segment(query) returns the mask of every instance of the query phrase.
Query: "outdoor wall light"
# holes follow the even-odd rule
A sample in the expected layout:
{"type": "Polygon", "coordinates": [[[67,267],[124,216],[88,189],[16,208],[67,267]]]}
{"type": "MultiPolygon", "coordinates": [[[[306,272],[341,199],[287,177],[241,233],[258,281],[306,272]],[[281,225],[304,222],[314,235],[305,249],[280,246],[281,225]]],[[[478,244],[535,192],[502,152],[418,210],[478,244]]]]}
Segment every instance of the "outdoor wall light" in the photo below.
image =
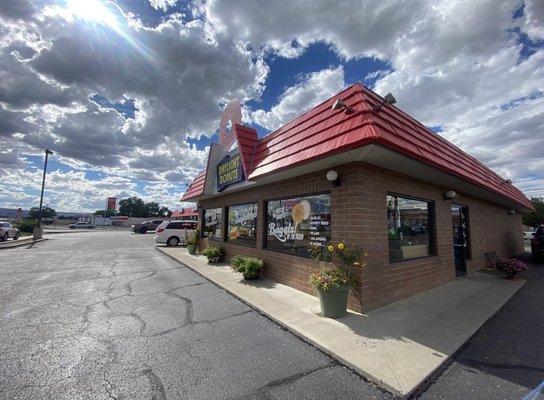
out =
{"type": "Polygon", "coordinates": [[[389,104],[391,105],[396,103],[397,102],[395,98],[392,93],[388,93],[384,98],[384,100],[378,105],[374,107],[374,111],[379,112],[381,109],[385,104],[389,104]]]}
{"type": "Polygon", "coordinates": [[[350,114],[354,112],[354,110],[350,107],[343,101],[342,100],[337,98],[333,104],[331,109],[334,111],[343,109],[345,114],[350,114]]]}
{"type": "Polygon", "coordinates": [[[340,183],[340,178],[335,170],[329,170],[326,175],[327,180],[329,181],[336,187],[340,186],[341,182],[340,183]]]}
{"type": "Polygon", "coordinates": [[[457,193],[455,191],[451,190],[450,190],[444,193],[444,200],[452,200],[457,197],[457,193]]]}
{"type": "Polygon", "coordinates": [[[509,209],[507,212],[508,215],[515,215],[516,213],[516,211],[512,209],[509,209]]]}

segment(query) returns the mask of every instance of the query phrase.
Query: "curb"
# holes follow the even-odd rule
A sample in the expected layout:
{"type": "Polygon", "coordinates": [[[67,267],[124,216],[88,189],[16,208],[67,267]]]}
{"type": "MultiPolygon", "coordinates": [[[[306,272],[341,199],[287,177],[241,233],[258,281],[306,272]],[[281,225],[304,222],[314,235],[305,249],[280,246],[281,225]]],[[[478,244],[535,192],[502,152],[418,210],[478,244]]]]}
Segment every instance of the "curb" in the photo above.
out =
{"type": "Polygon", "coordinates": [[[29,245],[33,245],[36,243],[48,240],[47,238],[43,238],[35,240],[31,239],[29,240],[25,239],[19,240],[4,245],[0,245],[0,250],[6,249],[10,249],[24,246],[29,245]]]}

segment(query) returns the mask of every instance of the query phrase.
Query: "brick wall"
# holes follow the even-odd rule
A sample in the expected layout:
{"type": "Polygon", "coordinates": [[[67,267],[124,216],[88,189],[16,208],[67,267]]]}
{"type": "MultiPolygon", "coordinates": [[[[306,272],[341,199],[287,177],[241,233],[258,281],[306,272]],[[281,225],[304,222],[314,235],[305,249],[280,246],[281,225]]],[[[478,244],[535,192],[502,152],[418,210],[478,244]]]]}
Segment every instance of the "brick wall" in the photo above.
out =
{"type": "MultiPolygon", "coordinates": [[[[295,178],[202,201],[199,205],[204,209],[222,207],[225,214],[225,206],[254,201],[258,202],[259,212],[257,227],[257,247],[253,248],[230,243],[222,240],[203,239],[200,246],[205,247],[208,243],[223,246],[227,260],[238,254],[253,255],[263,258],[265,262],[264,275],[284,284],[315,295],[315,289],[308,282],[308,275],[317,268],[312,260],[262,249],[264,218],[263,212],[265,200],[327,191],[331,192],[332,241],[362,246],[368,254],[366,267],[359,271],[359,279],[361,283],[362,308],[356,298],[350,296],[349,307],[355,310],[370,310],[447,282],[455,278],[451,213],[451,201],[443,201],[443,194],[447,189],[362,163],[352,163],[335,168],[341,177],[342,186],[333,188],[326,178],[326,170],[295,178]],[[436,254],[429,257],[393,263],[389,263],[389,254],[386,217],[387,213],[386,197],[387,191],[434,201],[436,234],[436,254]]],[[[469,219],[472,250],[472,259],[467,262],[469,271],[475,271],[485,265],[484,252],[494,250],[501,256],[520,253],[523,247],[521,215],[508,216],[505,208],[467,196],[460,196],[455,202],[469,206],[469,219]]],[[[202,212],[199,217],[201,223],[202,212]]]]}

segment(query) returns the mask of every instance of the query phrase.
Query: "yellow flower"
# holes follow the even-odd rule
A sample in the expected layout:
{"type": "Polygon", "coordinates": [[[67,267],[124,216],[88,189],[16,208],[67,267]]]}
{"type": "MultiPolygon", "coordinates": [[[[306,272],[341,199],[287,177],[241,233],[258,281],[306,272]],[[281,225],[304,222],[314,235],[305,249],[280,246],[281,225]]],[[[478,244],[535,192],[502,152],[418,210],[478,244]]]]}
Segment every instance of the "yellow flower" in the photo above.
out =
{"type": "Polygon", "coordinates": [[[330,252],[334,251],[334,247],[331,245],[329,245],[327,249],[328,249],[329,253],[330,252]]]}
{"type": "Polygon", "coordinates": [[[354,262],[353,264],[354,266],[358,266],[361,264],[358,262],[354,262]]]}
{"type": "Polygon", "coordinates": [[[344,245],[343,243],[339,243],[337,247],[338,247],[339,250],[343,250],[345,246],[344,245]]]}

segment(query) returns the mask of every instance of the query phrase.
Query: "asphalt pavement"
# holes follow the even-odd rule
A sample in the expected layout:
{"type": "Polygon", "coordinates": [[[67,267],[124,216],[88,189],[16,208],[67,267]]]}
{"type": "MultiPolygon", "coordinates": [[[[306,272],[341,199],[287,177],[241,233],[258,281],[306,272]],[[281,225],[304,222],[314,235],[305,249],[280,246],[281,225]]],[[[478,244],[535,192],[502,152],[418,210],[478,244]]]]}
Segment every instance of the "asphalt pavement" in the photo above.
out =
{"type": "MultiPolygon", "coordinates": [[[[152,235],[139,235],[124,231],[105,231],[75,234],[55,234],[46,241],[0,252],[0,399],[380,399],[391,399],[389,395],[258,313],[195,273],[155,250],[152,235]]],[[[544,380],[544,266],[532,266],[525,276],[529,281],[516,296],[483,327],[421,395],[421,399],[523,399],[544,380]]]]}
{"type": "Polygon", "coordinates": [[[76,234],[58,234],[34,246],[0,251],[0,399],[314,399],[387,399],[392,397],[277,325],[195,273],[155,250],[152,235],[137,235],[123,230],[76,234]]]}

